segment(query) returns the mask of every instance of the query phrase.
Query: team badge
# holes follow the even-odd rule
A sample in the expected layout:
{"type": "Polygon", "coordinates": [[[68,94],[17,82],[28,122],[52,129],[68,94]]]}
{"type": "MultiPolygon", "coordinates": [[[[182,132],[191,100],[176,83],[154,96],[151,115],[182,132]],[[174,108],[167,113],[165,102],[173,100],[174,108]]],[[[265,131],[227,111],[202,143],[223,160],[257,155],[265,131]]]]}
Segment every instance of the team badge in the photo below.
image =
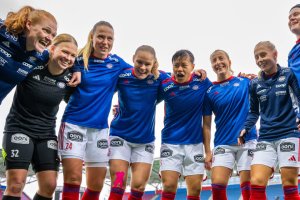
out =
{"type": "Polygon", "coordinates": [[[154,81],[150,79],[151,80],[147,80],[147,83],[151,85],[152,83],[153,85],[154,81]]]}
{"type": "Polygon", "coordinates": [[[66,87],[66,84],[63,82],[57,82],[57,86],[60,88],[62,88],[62,89],[66,87]]]}
{"type": "Polygon", "coordinates": [[[109,63],[105,66],[110,69],[114,67],[113,66],[111,63],[109,63]]]}
{"type": "Polygon", "coordinates": [[[285,81],[286,77],[284,76],[280,76],[278,79],[279,82],[281,82],[285,81]]]}
{"type": "Polygon", "coordinates": [[[194,90],[198,90],[199,88],[199,86],[197,85],[195,85],[191,88],[194,90]]]}

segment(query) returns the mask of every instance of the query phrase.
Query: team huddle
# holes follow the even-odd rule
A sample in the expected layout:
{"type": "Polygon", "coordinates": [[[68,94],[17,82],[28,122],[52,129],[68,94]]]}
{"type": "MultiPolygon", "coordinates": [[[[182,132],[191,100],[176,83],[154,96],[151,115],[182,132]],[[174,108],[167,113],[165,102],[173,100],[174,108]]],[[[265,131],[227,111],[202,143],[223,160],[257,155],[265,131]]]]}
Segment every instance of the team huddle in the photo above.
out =
{"type": "Polygon", "coordinates": [[[244,200],[266,200],[266,186],[277,165],[279,165],[285,200],[293,200],[300,199],[298,192],[299,142],[300,132],[300,113],[298,105],[300,101],[300,3],[289,10],[289,28],[296,36],[298,40],[288,56],[288,67],[282,67],[277,62],[277,51],[275,45],[269,41],[261,41],[254,47],[254,58],[260,71],[257,76],[244,74],[234,77],[229,54],[219,48],[210,54],[211,67],[217,76],[217,80],[212,82],[207,78],[204,70],[195,70],[194,57],[193,53],[186,49],[176,50],[171,59],[173,71],[169,73],[159,70],[155,49],[147,44],[136,48],[131,65],[115,54],[111,54],[114,40],[114,28],[109,22],[100,21],[95,24],[89,33],[86,45],[79,51],[76,39],[69,34],[57,34],[57,23],[54,16],[49,12],[26,6],[15,12],[8,13],[6,19],[0,21],[0,104],[9,92],[16,86],[13,102],[5,123],[2,154],[5,160],[7,184],[2,200],[17,200],[21,198],[30,163],[36,175],[39,185],[33,200],[51,200],[57,184],[59,166],[62,162],[64,186],[63,184],[62,200],[77,200],[79,196],[83,166],[86,171],[86,189],[81,200],[98,200],[101,192],[108,168],[111,176],[111,188],[109,200],[122,200],[127,183],[128,170],[131,169],[131,176],[129,200],[141,200],[150,175],[154,157],[155,125],[156,104],[165,102],[164,125],[161,134],[160,161],[160,172],[163,189],[161,196],[162,200],[175,200],[179,177],[183,176],[187,187],[187,200],[200,200],[201,184],[206,170],[211,170],[212,192],[212,200],[227,200],[226,189],[235,164],[239,173],[241,193],[244,200]],[[55,130],[57,113],[62,99],[67,103],[57,136],[55,130]],[[118,104],[114,109],[114,119],[108,125],[108,116],[111,109],[112,99],[114,92],[118,92],[118,104]],[[214,113],[216,132],[211,134],[212,117],[214,113]],[[214,148],[210,146],[211,135],[214,134],[214,148]],[[260,118],[259,130],[254,126],[260,118]]]}

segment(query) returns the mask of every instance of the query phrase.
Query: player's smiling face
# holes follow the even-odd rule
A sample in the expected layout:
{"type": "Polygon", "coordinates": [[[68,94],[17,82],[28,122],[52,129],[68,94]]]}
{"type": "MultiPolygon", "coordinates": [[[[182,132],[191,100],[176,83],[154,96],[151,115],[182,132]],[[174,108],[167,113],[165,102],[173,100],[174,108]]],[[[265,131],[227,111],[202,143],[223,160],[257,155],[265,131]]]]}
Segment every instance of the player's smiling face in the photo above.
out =
{"type": "Polygon", "coordinates": [[[92,41],[93,49],[93,55],[98,58],[103,59],[105,59],[109,54],[112,49],[114,40],[114,32],[112,28],[108,26],[104,25],[99,25],[101,26],[96,27],[96,29],[92,36],[93,43],[92,41]]]}
{"type": "Polygon", "coordinates": [[[28,20],[26,24],[26,34],[25,32],[26,40],[26,50],[31,51],[31,50],[35,50],[39,52],[43,52],[51,43],[52,39],[55,37],[57,29],[57,25],[55,21],[46,17],[41,17],[41,19],[40,20],[36,22],[32,22],[28,20]]]}
{"type": "Polygon", "coordinates": [[[52,45],[50,48],[51,55],[50,62],[54,64],[53,66],[55,66],[59,68],[60,70],[64,70],[69,68],[73,66],[77,53],[77,47],[74,43],[70,42],[62,42],[55,46],[56,45],[52,45]]]}
{"type": "Polygon", "coordinates": [[[289,20],[288,25],[292,33],[296,34],[299,40],[300,36],[300,8],[296,7],[297,8],[292,9],[289,14],[289,20]]]}
{"type": "Polygon", "coordinates": [[[270,75],[276,72],[277,68],[277,52],[276,50],[272,50],[265,45],[261,45],[257,47],[256,47],[254,51],[255,60],[257,65],[265,74],[270,75]]]}
{"type": "Polygon", "coordinates": [[[174,76],[176,81],[180,83],[183,83],[188,81],[194,68],[194,64],[193,64],[188,56],[178,57],[174,62],[173,60],[173,70],[174,76]]]}
{"type": "Polygon", "coordinates": [[[139,51],[133,56],[134,70],[135,76],[139,79],[144,79],[148,77],[151,73],[152,69],[153,68],[156,61],[155,57],[149,52],[147,51],[139,51]]]}
{"type": "Polygon", "coordinates": [[[230,71],[231,62],[226,54],[222,51],[217,51],[212,55],[210,59],[213,70],[217,75],[218,76],[230,76],[231,72],[230,71]]]}

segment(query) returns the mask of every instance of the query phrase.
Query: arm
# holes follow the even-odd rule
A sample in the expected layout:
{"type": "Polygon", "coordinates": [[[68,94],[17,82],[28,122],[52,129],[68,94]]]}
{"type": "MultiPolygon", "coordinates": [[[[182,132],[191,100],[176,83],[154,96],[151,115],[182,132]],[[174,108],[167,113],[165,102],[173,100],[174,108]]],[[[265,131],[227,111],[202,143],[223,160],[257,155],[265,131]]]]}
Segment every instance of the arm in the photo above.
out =
{"type": "Polygon", "coordinates": [[[250,109],[245,122],[243,130],[242,130],[238,139],[238,144],[240,145],[244,143],[245,142],[244,139],[245,134],[255,125],[259,117],[259,101],[256,92],[254,84],[251,80],[249,88],[250,108],[250,109]]]}
{"type": "Polygon", "coordinates": [[[291,69],[291,76],[289,81],[289,85],[291,89],[294,94],[295,95],[291,95],[291,98],[293,103],[293,107],[297,116],[298,130],[300,130],[300,113],[299,109],[300,97],[300,89],[298,85],[298,81],[295,75],[291,69]]]}
{"type": "Polygon", "coordinates": [[[211,169],[212,155],[210,144],[211,136],[211,115],[207,116],[203,116],[203,141],[205,153],[205,167],[208,171],[209,170],[211,169]]]}

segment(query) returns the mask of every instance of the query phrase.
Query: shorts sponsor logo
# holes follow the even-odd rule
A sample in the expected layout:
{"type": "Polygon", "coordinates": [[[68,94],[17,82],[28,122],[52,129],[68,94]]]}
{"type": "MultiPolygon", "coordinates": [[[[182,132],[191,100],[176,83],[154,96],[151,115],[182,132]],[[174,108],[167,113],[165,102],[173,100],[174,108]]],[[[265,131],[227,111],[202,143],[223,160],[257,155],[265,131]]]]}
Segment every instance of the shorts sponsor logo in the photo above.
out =
{"type": "Polygon", "coordinates": [[[261,151],[266,150],[267,146],[266,144],[262,143],[257,143],[255,151],[261,151]]]}
{"type": "Polygon", "coordinates": [[[248,151],[248,155],[249,157],[253,157],[254,153],[252,149],[249,149],[248,151]]]}
{"type": "Polygon", "coordinates": [[[291,142],[284,142],[280,144],[280,151],[283,152],[288,152],[295,151],[295,144],[291,142]]]}
{"type": "Polygon", "coordinates": [[[13,134],[11,138],[11,142],[13,143],[22,144],[29,144],[29,137],[26,135],[19,133],[15,134],[13,134]]]}
{"type": "Polygon", "coordinates": [[[48,141],[47,142],[47,147],[51,149],[56,150],[58,149],[58,145],[56,141],[54,140],[50,140],[48,141]]]}
{"type": "Polygon", "coordinates": [[[172,156],[173,152],[172,150],[168,149],[163,149],[161,152],[161,158],[164,158],[172,156]]]}
{"type": "Polygon", "coordinates": [[[214,155],[223,154],[225,153],[225,149],[220,147],[217,147],[214,152],[214,155]]]}
{"type": "Polygon", "coordinates": [[[83,135],[80,133],[76,131],[72,131],[67,133],[67,138],[72,141],[81,142],[83,142],[83,135]]]}
{"type": "Polygon", "coordinates": [[[198,154],[194,156],[194,161],[198,163],[203,163],[204,161],[204,156],[202,154],[198,154]]]}
{"type": "Polygon", "coordinates": [[[124,141],[118,138],[114,138],[116,139],[112,139],[110,142],[110,146],[115,147],[123,146],[124,142],[124,141]]]}
{"type": "Polygon", "coordinates": [[[100,139],[102,140],[98,140],[97,143],[97,148],[103,149],[107,149],[108,147],[108,140],[104,139],[100,139]]]}
{"type": "Polygon", "coordinates": [[[153,154],[154,152],[154,146],[152,145],[146,145],[145,147],[145,151],[150,153],[153,154]]]}

